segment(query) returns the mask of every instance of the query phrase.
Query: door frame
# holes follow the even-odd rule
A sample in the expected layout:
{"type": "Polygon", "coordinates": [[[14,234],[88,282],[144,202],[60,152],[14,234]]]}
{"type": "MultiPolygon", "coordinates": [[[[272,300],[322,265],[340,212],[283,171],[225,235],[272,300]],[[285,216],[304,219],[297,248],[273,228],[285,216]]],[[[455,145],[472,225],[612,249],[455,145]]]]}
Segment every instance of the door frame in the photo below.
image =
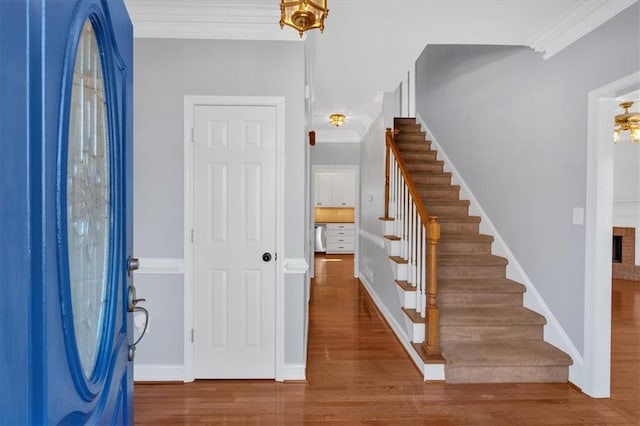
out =
{"type": "MultiPolygon", "coordinates": [[[[356,195],[354,209],[355,214],[354,221],[354,237],[355,241],[354,250],[354,269],[353,276],[358,279],[359,273],[359,226],[360,204],[360,167],[356,164],[314,164],[311,166],[310,179],[310,198],[309,203],[311,207],[310,212],[310,221],[311,225],[315,225],[315,206],[314,202],[315,196],[315,171],[349,170],[353,170],[355,174],[356,195]]],[[[312,254],[310,265],[310,278],[314,278],[315,274],[315,236],[312,232],[311,245],[310,249],[312,254]]],[[[309,295],[311,294],[309,290],[309,295]]]]}
{"type": "MultiPolygon", "coordinates": [[[[194,108],[198,106],[271,106],[276,108],[276,162],[275,166],[276,182],[276,232],[275,251],[284,260],[284,157],[285,131],[285,97],[184,95],[184,294],[184,382],[194,382],[194,345],[192,341],[192,333],[194,326],[194,258],[192,238],[194,205],[193,176],[194,167],[193,156],[193,142],[194,108]]],[[[276,255],[275,283],[275,381],[283,381],[285,372],[284,359],[284,270],[281,266],[283,262],[278,262],[276,255]]]]}
{"type": "Polygon", "coordinates": [[[586,191],[585,266],[584,351],[581,387],[585,393],[593,397],[610,397],[611,335],[611,279],[612,275],[611,256],[611,244],[613,221],[613,180],[614,166],[613,119],[617,105],[615,97],[640,88],[640,72],[636,72],[589,92],[588,97],[587,182],[586,191]]]}

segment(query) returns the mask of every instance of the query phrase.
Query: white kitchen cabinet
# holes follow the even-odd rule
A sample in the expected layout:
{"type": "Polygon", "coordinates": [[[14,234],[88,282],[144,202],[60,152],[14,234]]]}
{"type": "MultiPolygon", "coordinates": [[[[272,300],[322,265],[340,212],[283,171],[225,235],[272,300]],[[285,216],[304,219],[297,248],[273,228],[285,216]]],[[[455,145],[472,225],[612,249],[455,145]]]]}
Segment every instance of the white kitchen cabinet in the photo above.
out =
{"type": "Polygon", "coordinates": [[[355,249],[355,225],[352,223],[328,223],[326,226],[326,253],[330,254],[347,253],[353,253],[355,249]]]}
{"type": "Polygon", "coordinates": [[[318,170],[314,172],[314,207],[355,207],[356,203],[356,171],[353,169],[335,169],[333,170],[318,170]]]}

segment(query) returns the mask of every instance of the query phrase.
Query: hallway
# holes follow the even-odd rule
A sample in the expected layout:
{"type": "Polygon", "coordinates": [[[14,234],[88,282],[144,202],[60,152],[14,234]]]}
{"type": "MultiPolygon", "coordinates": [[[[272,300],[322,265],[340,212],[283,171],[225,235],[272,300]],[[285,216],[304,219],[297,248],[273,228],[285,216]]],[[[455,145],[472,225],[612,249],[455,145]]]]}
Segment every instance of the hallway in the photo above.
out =
{"type": "Polygon", "coordinates": [[[624,334],[613,338],[614,379],[618,382],[611,388],[614,399],[600,400],[587,397],[568,384],[449,385],[444,383],[423,383],[420,374],[405,353],[358,281],[353,278],[353,255],[321,255],[315,258],[316,277],[312,283],[309,330],[309,344],[307,374],[308,383],[280,383],[264,380],[201,380],[188,384],[135,384],[135,419],[138,424],[156,424],[236,423],[265,425],[315,423],[372,424],[495,425],[608,424],[631,425],[640,423],[639,401],[640,387],[638,344],[640,332],[640,286],[614,284],[614,308],[624,306],[624,314],[614,314],[613,321],[625,322],[624,334]],[[616,373],[616,362],[625,362],[624,373],[616,373]]]}

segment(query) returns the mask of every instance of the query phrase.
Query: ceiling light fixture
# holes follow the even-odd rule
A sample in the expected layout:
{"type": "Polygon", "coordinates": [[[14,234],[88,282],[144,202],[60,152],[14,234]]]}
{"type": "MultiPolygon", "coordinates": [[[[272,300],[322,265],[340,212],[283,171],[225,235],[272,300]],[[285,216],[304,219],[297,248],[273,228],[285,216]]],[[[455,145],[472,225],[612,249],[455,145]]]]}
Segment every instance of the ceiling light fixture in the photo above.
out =
{"type": "Polygon", "coordinates": [[[618,143],[620,139],[620,133],[623,131],[630,131],[630,140],[634,143],[640,143],[640,112],[629,112],[629,108],[633,105],[633,102],[629,101],[619,104],[624,110],[623,114],[616,115],[614,121],[615,125],[614,130],[614,142],[618,143]]]}
{"type": "Polygon", "coordinates": [[[301,39],[304,31],[319,28],[322,33],[324,29],[324,21],[328,14],[327,4],[327,0],[305,0],[289,1],[281,0],[280,4],[281,14],[280,25],[282,29],[286,25],[290,26],[298,31],[301,39]]]}
{"type": "Polygon", "coordinates": [[[331,124],[335,126],[335,127],[339,127],[344,124],[346,118],[344,114],[334,113],[329,116],[329,117],[331,124]]]}

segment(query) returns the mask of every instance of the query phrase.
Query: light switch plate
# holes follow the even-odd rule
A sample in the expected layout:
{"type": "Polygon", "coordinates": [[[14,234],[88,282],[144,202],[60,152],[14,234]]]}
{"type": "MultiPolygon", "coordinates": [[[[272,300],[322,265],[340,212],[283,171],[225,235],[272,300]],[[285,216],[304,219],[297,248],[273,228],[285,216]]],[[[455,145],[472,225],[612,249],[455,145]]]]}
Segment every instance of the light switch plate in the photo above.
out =
{"type": "Polygon", "coordinates": [[[578,225],[583,225],[584,223],[584,208],[578,207],[574,207],[573,210],[573,224],[578,225]]]}

